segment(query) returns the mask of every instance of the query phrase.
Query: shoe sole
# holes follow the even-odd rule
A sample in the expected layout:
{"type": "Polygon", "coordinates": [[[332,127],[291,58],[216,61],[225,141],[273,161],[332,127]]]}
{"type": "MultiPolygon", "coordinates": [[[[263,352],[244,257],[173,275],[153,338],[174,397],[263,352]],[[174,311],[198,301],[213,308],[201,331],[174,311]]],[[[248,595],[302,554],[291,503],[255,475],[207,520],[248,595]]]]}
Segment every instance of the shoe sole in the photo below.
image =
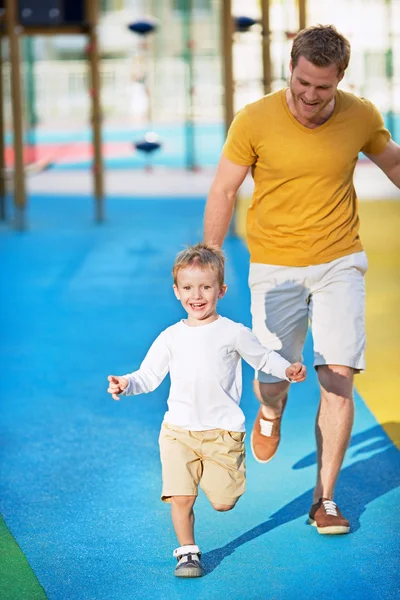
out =
{"type": "Polygon", "coordinates": [[[202,569],[184,569],[182,568],[177,571],[174,572],[175,576],[180,577],[193,578],[198,577],[202,577],[203,573],[202,569]]]}
{"type": "Polygon", "coordinates": [[[310,525],[316,527],[319,534],[337,535],[350,533],[349,532],[351,527],[347,526],[331,526],[322,528],[317,525],[316,521],[310,518],[309,517],[309,521],[308,521],[310,525]]]}
{"type": "Polygon", "coordinates": [[[250,441],[251,449],[253,456],[257,462],[261,464],[265,464],[271,461],[275,456],[278,450],[278,447],[276,450],[273,455],[271,455],[268,459],[264,460],[262,460],[257,457],[253,448],[253,432],[251,435],[250,441]]]}

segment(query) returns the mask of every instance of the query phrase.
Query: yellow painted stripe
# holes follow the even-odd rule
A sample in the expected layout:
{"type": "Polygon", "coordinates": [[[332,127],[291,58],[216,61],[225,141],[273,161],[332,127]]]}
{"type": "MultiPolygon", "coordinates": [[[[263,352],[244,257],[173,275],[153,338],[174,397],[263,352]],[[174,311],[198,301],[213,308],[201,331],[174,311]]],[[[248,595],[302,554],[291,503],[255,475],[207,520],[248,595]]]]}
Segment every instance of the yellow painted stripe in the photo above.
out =
{"type": "MultiPolygon", "coordinates": [[[[369,268],[366,278],[367,297],[366,314],[367,346],[366,357],[368,370],[356,378],[356,386],[366,404],[396,445],[400,448],[399,422],[400,422],[400,239],[400,202],[395,200],[360,202],[361,235],[369,261],[369,268]]],[[[245,220],[250,197],[238,197],[235,226],[237,234],[245,240],[245,220]]]]}
{"type": "Polygon", "coordinates": [[[372,412],[399,449],[400,439],[398,424],[400,420],[400,317],[399,313],[400,305],[400,202],[395,200],[391,201],[360,202],[361,236],[369,261],[369,268],[366,277],[367,302],[366,311],[367,349],[366,354],[367,370],[356,379],[357,389],[372,412]]]}

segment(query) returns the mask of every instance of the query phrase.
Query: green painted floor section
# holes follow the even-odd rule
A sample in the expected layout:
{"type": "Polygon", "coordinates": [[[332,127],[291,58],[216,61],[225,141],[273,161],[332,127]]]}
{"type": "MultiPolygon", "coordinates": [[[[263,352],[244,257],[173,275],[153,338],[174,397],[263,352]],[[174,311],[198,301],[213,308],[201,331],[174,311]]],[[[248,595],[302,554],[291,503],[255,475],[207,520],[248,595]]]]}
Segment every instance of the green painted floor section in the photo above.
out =
{"type": "Polygon", "coordinates": [[[37,579],[22,551],[9,531],[2,517],[0,515],[0,596],[1,600],[47,600],[46,594],[37,579]]]}

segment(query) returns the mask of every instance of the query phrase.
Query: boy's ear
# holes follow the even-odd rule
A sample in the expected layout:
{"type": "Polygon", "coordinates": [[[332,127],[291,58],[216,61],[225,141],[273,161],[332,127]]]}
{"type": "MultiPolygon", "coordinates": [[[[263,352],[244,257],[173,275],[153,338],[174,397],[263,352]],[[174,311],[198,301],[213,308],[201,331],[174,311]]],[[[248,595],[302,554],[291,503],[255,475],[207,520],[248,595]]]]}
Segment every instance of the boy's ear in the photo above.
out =
{"type": "Polygon", "coordinates": [[[224,295],[225,295],[228,288],[226,284],[223,284],[220,289],[219,296],[218,294],[218,299],[222,299],[224,295]]]}
{"type": "Polygon", "coordinates": [[[178,289],[176,285],[174,283],[173,286],[172,285],[174,292],[174,293],[177,299],[180,300],[180,297],[178,289]]]}

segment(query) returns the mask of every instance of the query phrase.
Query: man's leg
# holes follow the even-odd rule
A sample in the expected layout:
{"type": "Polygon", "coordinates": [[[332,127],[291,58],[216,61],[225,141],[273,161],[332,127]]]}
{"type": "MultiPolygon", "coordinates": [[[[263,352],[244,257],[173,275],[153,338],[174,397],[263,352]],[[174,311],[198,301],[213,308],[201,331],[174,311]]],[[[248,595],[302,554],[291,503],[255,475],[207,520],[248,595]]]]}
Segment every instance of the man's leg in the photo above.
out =
{"type": "Polygon", "coordinates": [[[348,367],[335,365],[318,366],[318,375],[321,391],[321,399],[316,421],[317,463],[317,481],[314,493],[314,504],[321,498],[333,499],[335,486],[350,438],[354,416],[353,386],[354,370],[348,367]]]}
{"type": "Polygon", "coordinates": [[[348,367],[336,365],[318,366],[318,375],[321,391],[321,399],[316,421],[317,463],[317,482],[315,487],[313,504],[309,514],[309,522],[316,527],[320,534],[347,534],[350,530],[350,524],[343,516],[333,499],[335,486],[349,441],[352,428],[354,415],[353,384],[354,370],[348,367]]]}
{"type": "Polygon", "coordinates": [[[254,425],[251,437],[251,446],[253,454],[256,460],[261,463],[269,462],[276,454],[280,440],[280,427],[282,415],[287,401],[289,384],[288,382],[284,381],[273,383],[263,383],[254,379],[254,392],[261,405],[254,425]]]}
{"type": "MultiPolygon", "coordinates": [[[[259,264],[250,264],[249,282],[251,293],[251,307],[253,331],[264,346],[278,352],[291,363],[300,360],[308,326],[308,291],[304,284],[304,278],[307,271],[306,267],[283,267],[259,264]]],[[[276,452],[280,441],[280,422],[287,399],[289,383],[261,371],[256,373],[254,384],[254,392],[261,405],[255,421],[251,438],[251,449],[256,460],[261,463],[265,463],[272,459],[276,452]]]]}
{"type": "Polygon", "coordinates": [[[263,383],[255,379],[253,383],[254,392],[261,405],[261,410],[263,415],[266,419],[271,420],[281,417],[288,397],[289,382],[284,381],[275,383],[263,383]]]}
{"type": "Polygon", "coordinates": [[[317,370],[321,391],[321,400],[316,422],[317,458],[317,480],[314,492],[314,503],[310,511],[310,522],[317,526],[319,533],[347,533],[350,528],[348,521],[343,518],[333,500],[335,487],[349,441],[354,417],[353,394],[353,384],[354,374],[365,368],[364,352],[365,348],[365,291],[364,276],[367,266],[367,260],[364,252],[359,252],[319,266],[320,273],[311,289],[310,312],[314,345],[314,364],[317,370]]]}

